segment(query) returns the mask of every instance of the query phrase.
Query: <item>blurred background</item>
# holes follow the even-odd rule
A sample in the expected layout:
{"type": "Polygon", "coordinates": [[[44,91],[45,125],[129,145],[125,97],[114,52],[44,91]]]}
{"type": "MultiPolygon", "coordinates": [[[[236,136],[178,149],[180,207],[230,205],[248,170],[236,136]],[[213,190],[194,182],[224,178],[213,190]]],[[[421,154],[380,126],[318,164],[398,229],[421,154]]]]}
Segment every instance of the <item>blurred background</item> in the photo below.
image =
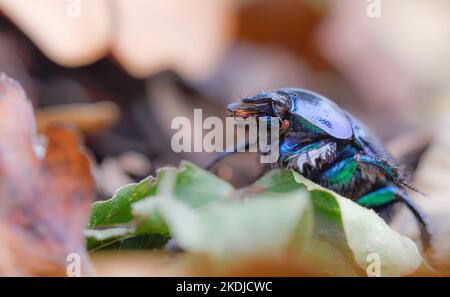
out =
{"type": "MultiPolygon", "coordinates": [[[[439,250],[434,252],[444,265],[450,265],[450,69],[450,2],[445,0],[209,0],[0,0],[0,70],[15,78],[22,84],[36,109],[39,130],[43,131],[48,124],[55,121],[73,123],[83,132],[90,153],[97,183],[99,199],[107,198],[120,186],[143,178],[162,166],[178,164],[182,158],[203,166],[214,156],[206,153],[175,154],[170,148],[170,140],[175,131],[170,129],[171,120],[177,116],[193,117],[193,108],[203,108],[203,118],[212,115],[224,117],[226,104],[265,89],[280,87],[298,87],[310,89],[329,97],[361,119],[382,139],[393,156],[407,165],[415,174],[415,185],[428,194],[426,198],[420,197],[419,202],[436,225],[439,250]]],[[[218,175],[238,186],[245,186],[259,171],[256,160],[240,154],[216,168],[218,175]]],[[[401,213],[393,223],[397,229],[411,236],[416,236],[415,224],[406,213],[401,213]]]]}

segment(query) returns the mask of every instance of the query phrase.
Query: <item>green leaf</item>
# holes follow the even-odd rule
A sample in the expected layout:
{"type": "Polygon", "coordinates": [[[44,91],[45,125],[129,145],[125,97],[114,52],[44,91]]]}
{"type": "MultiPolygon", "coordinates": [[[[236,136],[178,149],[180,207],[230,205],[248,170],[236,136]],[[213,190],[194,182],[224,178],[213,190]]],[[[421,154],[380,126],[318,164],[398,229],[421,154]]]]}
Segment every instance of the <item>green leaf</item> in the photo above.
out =
{"type": "Polygon", "coordinates": [[[187,204],[192,207],[198,207],[216,201],[224,200],[229,198],[234,189],[231,185],[212,174],[199,168],[190,162],[183,162],[178,170],[174,168],[161,168],[157,173],[157,178],[150,177],[138,183],[125,186],[119,189],[111,199],[94,203],[92,209],[90,221],[87,234],[102,234],[101,240],[96,236],[88,236],[88,249],[101,248],[129,238],[130,234],[117,235],[116,231],[133,226],[133,236],[143,236],[154,235],[168,237],[169,231],[164,219],[152,205],[162,193],[168,191],[170,196],[187,204]],[[132,211],[132,204],[141,201],[143,202],[136,205],[137,210],[133,216],[132,211]],[[168,190],[166,184],[169,179],[174,179],[168,190]],[[146,216],[140,216],[138,211],[142,208],[146,216]]]}
{"type": "Polygon", "coordinates": [[[89,229],[84,231],[84,235],[87,240],[87,249],[91,251],[107,248],[110,249],[151,249],[160,247],[166,244],[169,239],[169,234],[142,232],[137,228],[129,227],[115,227],[117,228],[99,229],[89,229]]]}
{"type": "Polygon", "coordinates": [[[212,174],[188,162],[183,162],[179,169],[170,168],[166,168],[159,171],[157,182],[155,184],[157,188],[156,197],[149,197],[138,202],[133,205],[133,212],[135,216],[137,224],[137,229],[140,234],[151,233],[158,233],[168,235],[169,231],[162,216],[156,206],[163,196],[167,199],[174,199],[182,202],[188,206],[194,208],[200,207],[215,202],[223,201],[229,199],[234,189],[231,185],[212,174]]]}
{"type": "Polygon", "coordinates": [[[89,228],[113,226],[128,223],[134,219],[131,213],[131,204],[144,198],[156,194],[156,187],[155,178],[150,177],[138,183],[127,185],[117,190],[113,197],[110,200],[95,202],[92,207],[89,228]]]}
{"type": "Polygon", "coordinates": [[[322,270],[326,270],[332,275],[359,275],[364,274],[355,261],[351,250],[347,243],[346,236],[344,230],[340,211],[337,203],[333,196],[325,192],[315,190],[310,192],[310,197],[314,207],[314,229],[311,244],[303,249],[310,258],[314,259],[315,265],[321,267],[322,270]]]}
{"type": "Polygon", "coordinates": [[[298,224],[309,204],[306,191],[297,191],[292,193],[267,196],[263,195],[244,201],[231,201],[224,203],[208,205],[198,209],[194,209],[174,199],[159,200],[159,207],[167,222],[173,236],[181,247],[190,251],[208,253],[215,257],[233,257],[255,255],[273,255],[283,252],[295,235],[298,224]]]}
{"type": "Polygon", "coordinates": [[[128,227],[129,228],[123,227],[117,227],[119,228],[100,229],[102,230],[89,229],[84,231],[84,235],[87,239],[87,248],[90,250],[100,248],[103,246],[107,246],[121,239],[134,236],[135,232],[134,228],[128,227]]]}
{"type": "MultiPolygon", "coordinates": [[[[340,235],[342,239],[336,238],[338,242],[345,243],[350,249],[357,264],[365,271],[371,263],[370,259],[379,258],[381,276],[395,276],[412,274],[419,268],[423,260],[416,245],[408,238],[401,235],[392,229],[373,211],[360,206],[348,199],[321,187],[306,179],[298,173],[293,172],[295,179],[300,183],[305,185],[310,192],[317,193],[328,194],[328,201],[335,201],[334,212],[325,213],[323,217],[330,221],[332,225],[337,226],[342,225],[343,230],[335,230],[336,234],[340,234],[344,231],[344,236],[340,235]],[[339,217],[336,213],[340,213],[339,217]]],[[[316,193],[312,199],[317,199],[316,193]]],[[[330,208],[321,206],[322,209],[330,208]]],[[[331,227],[326,228],[331,231],[331,227]]]]}
{"type": "MultiPolygon", "coordinates": [[[[311,237],[306,240],[303,238],[299,239],[304,242],[307,241],[307,245],[300,245],[297,241],[293,247],[298,250],[297,252],[304,255],[302,260],[313,262],[313,265],[332,275],[359,275],[364,274],[354,260],[352,253],[346,242],[340,211],[336,201],[329,193],[321,191],[311,191],[310,196],[314,213],[314,221],[312,225],[311,237]]],[[[288,192],[297,189],[307,189],[304,184],[297,182],[292,172],[288,170],[273,170],[265,175],[254,184],[263,187],[268,192],[288,192]]],[[[304,232],[299,234],[305,234],[304,232]]]]}
{"type": "Polygon", "coordinates": [[[254,186],[262,187],[266,192],[283,193],[288,192],[292,190],[305,188],[304,186],[296,182],[294,176],[290,171],[286,170],[272,170],[266,174],[254,183],[254,186]]]}
{"type": "Polygon", "coordinates": [[[92,225],[113,228],[125,223],[132,227],[126,234],[117,234],[117,230],[92,231],[90,239],[108,243],[118,238],[139,239],[148,236],[172,237],[185,251],[205,254],[222,263],[232,263],[253,258],[271,259],[288,254],[293,255],[296,262],[322,272],[326,275],[366,275],[366,271],[371,271],[373,262],[379,260],[380,273],[384,276],[409,275],[419,270],[424,271],[427,266],[414,243],[391,229],[376,213],[317,185],[294,172],[283,170],[275,170],[268,173],[254,184],[240,191],[235,191],[232,186],[208,172],[184,161],[179,169],[165,168],[158,171],[157,178],[122,188],[112,199],[94,206],[92,225]]]}
{"type": "Polygon", "coordinates": [[[176,175],[176,180],[173,191],[173,196],[177,199],[186,203],[192,207],[197,207],[205,205],[209,203],[229,199],[234,189],[231,185],[213,174],[200,168],[193,164],[188,162],[183,162],[179,170],[176,175]]]}

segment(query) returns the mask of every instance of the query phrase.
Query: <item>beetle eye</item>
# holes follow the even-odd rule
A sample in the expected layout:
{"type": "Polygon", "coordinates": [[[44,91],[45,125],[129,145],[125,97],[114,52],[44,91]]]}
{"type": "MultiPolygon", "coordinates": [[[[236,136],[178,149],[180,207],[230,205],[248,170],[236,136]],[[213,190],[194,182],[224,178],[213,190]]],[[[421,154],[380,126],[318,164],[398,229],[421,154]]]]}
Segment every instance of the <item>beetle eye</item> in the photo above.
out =
{"type": "Polygon", "coordinates": [[[275,100],[273,101],[274,107],[283,108],[287,107],[286,106],[286,103],[283,101],[279,100],[275,100]]]}

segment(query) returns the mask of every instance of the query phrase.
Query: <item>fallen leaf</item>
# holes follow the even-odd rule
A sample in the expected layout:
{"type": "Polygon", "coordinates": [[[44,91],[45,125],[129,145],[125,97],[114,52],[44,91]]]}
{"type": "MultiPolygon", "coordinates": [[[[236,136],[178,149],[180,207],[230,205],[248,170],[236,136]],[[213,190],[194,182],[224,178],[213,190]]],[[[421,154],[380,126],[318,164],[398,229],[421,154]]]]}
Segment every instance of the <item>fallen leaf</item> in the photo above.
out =
{"type": "Polygon", "coordinates": [[[58,0],[29,1],[24,0],[1,0],[0,9],[53,61],[63,66],[76,67],[90,64],[111,53],[127,72],[136,77],[143,78],[157,72],[173,69],[191,79],[201,79],[207,77],[217,63],[232,40],[235,10],[232,2],[224,0],[195,0],[187,1],[165,0],[95,0],[70,2],[58,0]]]}
{"type": "Polygon", "coordinates": [[[116,33],[113,39],[112,52],[130,74],[137,77],[146,77],[150,73],[168,69],[174,69],[189,78],[198,79],[207,77],[213,66],[217,64],[231,40],[233,31],[232,27],[234,10],[231,1],[221,0],[210,1],[204,0],[179,1],[175,0],[115,0],[116,10],[119,17],[115,19],[116,33]]]}
{"type": "Polygon", "coordinates": [[[99,276],[116,277],[128,277],[132,276],[143,277],[190,277],[194,276],[203,277],[238,277],[247,277],[282,276],[286,277],[295,276],[327,276],[324,272],[300,262],[294,257],[287,255],[280,257],[253,259],[237,261],[226,266],[222,267],[210,257],[204,254],[185,253],[177,255],[171,255],[156,251],[122,251],[118,254],[117,251],[100,251],[92,254],[92,260],[97,272],[99,276]]]}
{"type": "Polygon", "coordinates": [[[36,111],[37,127],[39,133],[44,133],[49,125],[56,122],[70,125],[74,125],[87,135],[98,135],[108,129],[120,119],[120,109],[115,103],[108,101],[102,101],[104,102],[92,103],[65,104],[40,108],[36,111]]]}
{"type": "MultiPolygon", "coordinates": [[[[322,208],[334,209],[334,214],[328,210],[327,219],[332,220],[338,220],[342,226],[341,232],[345,234],[344,239],[356,262],[362,269],[366,270],[371,261],[368,260],[369,255],[373,254],[380,258],[380,270],[383,276],[410,275],[420,268],[421,265],[427,265],[421,256],[417,247],[412,240],[401,235],[392,229],[372,210],[367,209],[360,206],[350,200],[313,183],[302,176],[294,172],[295,179],[299,182],[307,186],[308,190],[313,191],[319,190],[317,194],[322,195],[326,193],[330,194],[326,200],[322,199],[328,203],[334,199],[336,204],[333,208],[322,204],[322,208]]],[[[316,195],[313,199],[317,199],[316,195]]]]}
{"type": "Polygon", "coordinates": [[[314,275],[364,276],[370,263],[367,257],[371,254],[378,255],[380,262],[380,272],[382,276],[395,276],[433,273],[421,256],[417,247],[411,240],[394,231],[374,212],[358,205],[352,201],[320,187],[290,171],[271,171],[249,188],[237,191],[224,181],[190,163],[184,162],[179,169],[165,168],[160,170],[156,179],[142,192],[142,184],[147,185],[146,181],[123,188],[122,193],[109,201],[94,204],[94,219],[97,223],[99,214],[107,224],[96,225],[105,229],[88,230],[90,238],[106,240],[146,235],[170,235],[176,243],[187,252],[182,254],[178,268],[172,274],[209,275],[246,275],[255,271],[256,267],[270,267],[275,270],[265,270],[264,275],[283,275],[281,263],[292,263],[287,271],[300,275],[307,273],[314,275]],[[117,229],[119,222],[125,223],[136,229],[117,229]]]}
{"type": "Polygon", "coordinates": [[[72,1],[48,0],[33,1],[22,0],[1,0],[0,9],[51,59],[62,66],[73,67],[92,63],[108,53],[112,34],[112,16],[110,3],[106,0],[72,1]],[[79,6],[79,16],[76,14],[79,6]]]}
{"type": "MultiPolygon", "coordinates": [[[[450,148],[450,139],[449,135],[450,123],[448,116],[444,114],[441,122],[437,130],[429,147],[421,159],[415,175],[414,185],[427,195],[425,197],[416,193],[411,193],[411,196],[422,209],[429,219],[433,230],[432,245],[427,255],[430,259],[431,263],[440,271],[446,275],[450,275],[450,219],[450,186],[449,182],[450,178],[450,158],[449,154],[450,148]]],[[[415,239],[420,237],[414,219],[406,208],[402,208],[392,225],[403,234],[415,239]]]]}
{"type": "Polygon", "coordinates": [[[31,105],[20,85],[4,74],[0,74],[0,153],[0,251],[0,275],[27,276],[65,276],[68,254],[76,253],[82,258],[81,267],[84,274],[90,273],[91,269],[85,250],[82,232],[89,216],[90,204],[94,200],[95,187],[90,171],[90,166],[87,158],[81,147],[80,140],[76,132],[59,126],[49,126],[46,133],[48,143],[45,156],[41,158],[36,154],[36,138],[35,121],[31,105]]]}
{"type": "MultiPolygon", "coordinates": [[[[145,179],[140,182],[124,186],[117,190],[111,199],[95,202],[92,207],[91,219],[89,225],[89,229],[85,234],[88,239],[88,249],[99,249],[121,241],[127,240],[134,236],[146,236],[149,241],[159,240],[160,236],[169,237],[169,232],[165,223],[155,208],[157,199],[147,199],[144,203],[139,203],[142,199],[159,196],[164,189],[167,179],[174,178],[176,185],[171,192],[174,198],[181,200],[193,207],[200,207],[206,204],[227,199],[235,189],[228,183],[205,171],[200,170],[192,163],[184,162],[178,171],[173,168],[163,168],[159,170],[156,179],[151,177],[145,179]],[[133,209],[132,205],[138,206],[133,209]]],[[[142,248],[141,242],[137,242],[137,247],[142,248]]]]}
{"type": "MultiPolygon", "coordinates": [[[[396,24],[388,17],[392,12],[387,2],[383,7],[381,18],[370,18],[367,14],[367,10],[370,3],[366,1],[352,0],[329,1],[329,12],[328,16],[319,28],[316,42],[320,52],[344,75],[358,95],[359,100],[363,100],[371,111],[378,114],[377,120],[382,115],[397,111],[396,115],[388,114],[392,117],[398,117],[398,110],[403,110],[411,105],[420,98],[419,94],[422,86],[415,72],[411,68],[412,61],[406,62],[402,60],[402,55],[390,48],[387,41],[383,42],[381,36],[388,34],[396,24]],[[383,84],[383,88],[378,87],[383,84]]],[[[404,40],[399,35],[395,41],[404,40]]],[[[410,24],[415,18],[408,18],[410,24]]],[[[399,9],[399,13],[403,13],[403,9],[399,9]]],[[[411,31],[413,35],[418,31],[411,31]]],[[[391,119],[386,115],[387,120],[391,119]]]]}

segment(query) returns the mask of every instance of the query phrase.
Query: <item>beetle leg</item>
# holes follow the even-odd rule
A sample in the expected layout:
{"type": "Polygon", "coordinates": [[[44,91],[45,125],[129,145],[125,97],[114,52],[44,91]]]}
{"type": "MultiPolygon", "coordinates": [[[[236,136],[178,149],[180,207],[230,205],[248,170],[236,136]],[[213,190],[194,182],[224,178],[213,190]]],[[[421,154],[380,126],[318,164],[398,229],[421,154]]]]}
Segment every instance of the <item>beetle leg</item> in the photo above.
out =
{"type": "Polygon", "coordinates": [[[356,202],[361,205],[370,208],[376,208],[390,203],[397,202],[403,202],[414,215],[418,223],[420,230],[422,243],[425,250],[431,246],[431,238],[432,230],[427,218],[423,213],[420,208],[404,191],[397,187],[393,186],[386,186],[365,195],[359,198],[356,202]]]}
{"type": "Polygon", "coordinates": [[[391,182],[397,185],[396,179],[392,175],[393,173],[389,171],[389,169],[375,159],[364,154],[359,154],[357,153],[353,155],[342,155],[337,158],[332,165],[327,167],[322,171],[314,175],[317,182],[323,186],[339,193],[353,200],[355,200],[369,192],[373,191],[374,187],[378,187],[382,185],[387,185],[391,182]]]}
{"type": "Polygon", "coordinates": [[[432,229],[427,217],[424,214],[418,205],[403,191],[399,190],[397,194],[397,198],[404,203],[413,214],[418,221],[421,234],[421,238],[424,249],[428,249],[431,245],[432,235],[432,229]]]}
{"type": "MultiPolygon", "coordinates": [[[[234,151],[230,152],[228,152],[227,153],[228,149],[224,152],[222,152],[216,155],[205,167],[205,169],[209,171],[219,162],[225,158],[238,152],[241,150],[247,150],[254,144],[250,144],[247,140],[245,143],[239,146],[235,146],[234,151]]],[[[277,164],[275,163],[265,163],[261,172],[254,178],[248,183],[251,184],[259,179],[266,173],[271,170],[276,168],[277,164]]],[[[263,155],[269,153],[262,153],[263,155]]]]}
{"type": "Polygon", "coordinates": [[[285,141],[280,149],[282,157],[280,160],[285,168],[292,168],[301,173],[305,170],[305,165],[309,165],[313,169],[319,169],[324,163],[331,164],[335,160],[336,156],[337,146],[336,142],[328,140],[322,140],[301,146],[297,144],[293,147],[289,145],[290,141],[285,141]]]}
{"type": "Polygon", "coordinates": [[[373,165],[379,168],[389,176],[395,183],[395,184],[403,186],[418,192],[420,192],[417,190],[409,184],[410,177],[401,169],[399,165],[394,164],[387,160],[381,159],[377,156],[373,157],[366,155],[361,154],[357,156],[358,162],[373,165]]]}
{"type": "Polygon", "coordinates": [[[219,162],[225,158],[238,152],[239,151],[244,150],[248,150],[254,143],[252,144],[251,145],[249,141],[246,141],[246,142],[240,145],[238,144],[234,146],[233,151],[229,151],[230,149],[228,148],[223,152],[218,153],[212,160],[208,162],[208,163],[205,167],[206,170],[210,170],[219,162]]]}

